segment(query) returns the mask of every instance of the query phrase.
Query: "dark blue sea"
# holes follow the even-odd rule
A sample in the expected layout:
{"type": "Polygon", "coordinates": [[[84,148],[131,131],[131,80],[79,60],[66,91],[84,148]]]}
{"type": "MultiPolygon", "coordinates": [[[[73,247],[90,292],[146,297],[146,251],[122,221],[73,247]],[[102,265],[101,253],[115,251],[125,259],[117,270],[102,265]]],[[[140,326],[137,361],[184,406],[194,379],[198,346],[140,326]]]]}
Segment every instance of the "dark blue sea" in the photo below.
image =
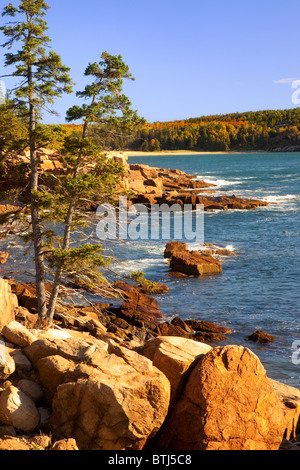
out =
{"type": "Polygon", "coordinates": [[[142,270],[148,279],[166,283],[170,289],[169,293],[157,297],[162,311],[168,319],[178,315],[185,320],[191,318],[210,321],[230,328],[233,333],[227,336],[230,344],[241,344],[249,348],[258,356],[265,367],[269,377],[293,386],[300,388],[300,363],[297,351],[300,347],[300,330],[300,153],[253,153],[247,154],[208,154],[129,157],[129,163],[145,164],[156,167],[179,169],[217,185],[217,193],[264,200],[274,204],[254,210],[237,210],[206,212],[204,218],[204,241],[234,250],[238,256],[221,258],[223,270],[222,274],[203,278],[176,278],[169,276],[169,269],[163,257],[165,242],[145,241],[127,242],[125,247],[120,247],[120,258],[126,262],[118,264],[125,272],[142,270]],[[274,336],[276,341],[262,346],[244,339],[257,330],[262,330],[274,336]]]}
{"type": "MultiPolygon", "coordinates": [[[[300,389],[300,246],[299,242],[300,228],[300,153],[252,153],[248,154],[206,154],[129,157],[129,163],[145,164],[166,169],[179,169],[216,185],[217,193],[264,200],[270,202],[270,206],[251,210],[237,210],[204,212],[204,242],[232,249],[238,256],[221,258],[223,274],[198,278],[188,277],[175,278],[169,275],[169,267],[163,256],[166,241],[147,240],[127,241],[114,245],[112,269],[129,276],[132,271],[143,271],[147,279],[165,283],[169,286],[170,292],[156,297],[167,321],[178,315],[183,319],[207,320],[232,329],[225,344],[241,344],[251,349],[261,360],[269,377],[300,389]],[[255,330],[262,330],[274,336],[274,342],[263,345],[246,340],[255,330]]],[[[12,237],[7,247],[7,240],[0,240],[0,249],[9,249],[11,256],[7,264],[2,266],[2,273],[9,275],[15,269],[27,276],[26,280],[32,280],[33,266],[23,254],[24,250],[17,238],[12,237]]]]}

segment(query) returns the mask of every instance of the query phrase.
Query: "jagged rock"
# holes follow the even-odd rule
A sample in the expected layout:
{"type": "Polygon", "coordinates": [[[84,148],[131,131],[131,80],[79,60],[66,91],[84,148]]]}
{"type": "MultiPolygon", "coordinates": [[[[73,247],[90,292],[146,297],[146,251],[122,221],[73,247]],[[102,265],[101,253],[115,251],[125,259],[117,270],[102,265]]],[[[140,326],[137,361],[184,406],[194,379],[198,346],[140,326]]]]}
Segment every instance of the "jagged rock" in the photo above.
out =
{"type": "Polygon", "coordinates": [[[133,286],[122,286],[124,300],[120,308],[120,312],[121,316],[128,320],[132,324],[139,327],[141,326],[152,327],[156,325],[157,321],[163,317],[156,299],[146,294],[144,294],[138,290],[133,286]]]}
{"type": "Polygon", "coordinates": [[[9,451],[27,451],[31,450],[31,444],[22,438],[15,437],[11,436],[4,436],[6,437],[0,439],[0,450],[9,451]]]}
{"type": "Polygon", "coordinates": [[[188,251],[186,243],[185,243],[178,241],[172,241],[167,243],[165,249],[164,254],[164,258],[171,258],[172,255],[177,253],[177,252],[181,253],[182,252],[188,251]]]}
{"type": "Polygon", "coordinates": [[[23,324],[26,328],[31,329],[35,326],[38,320],[38,314],[31,313],[26,307],[19,306],[16,310],[15,313],[15,319],[19,322],[23,324]]]}
{"type": "Polygon", "coordinates": [[[78,362],[87,361],[95,350],[100,348],[107,351],[107,343],[97,339],[80,338],[71,336],[71,337],[62,339],[60,338],[51,338],[39,339],[24,349],[26,355],[36,368],[39,360],[48,356],[59,355],[67,359],[78,362]]]}
{"type": "MultiPolygon", "coordinates": [[[[37,307],[37,300],[36,285],[33,283],[28,283],[20,284],[15,282],[11,282],[11,288],[13,293],[17,295],[19,306],[25,307],[27,309],[32,313],[36,313],[37,307]]],[[[50,292],[52,288],[52,284],[46,284],[45,287],[48,292],[50,292]]]]}
{"type": "Polygon", "coordinates": [[[193,337],[194,340],[210,344],[216,342],[226,341],[227,339],[228,338],[221,333],[212,332],[208,331],[196,331],[193,337]]]}
{"type": "Polygon", "coordinates": [[[162,323],[161,323],[156,327],[154,331],[157,335],[162,336],[168,336],[177,337],[188,338],[192,335],[185,329],[181,327],[183,326],[173,324],[168,322],[164,322],[162,323]]]}
{"type": "Polygon", "coordinates": [[[230,196],[217,196],[213,197],[201,196],[197,196],[196,204],[203,204],[205,210],[227,210],[231,209],[238,210],[248,210],[255,209],[259,207],[264,207],[270,205],[266,202],[261,200],[251,199],[239,198],[234,195],[230,196]]]}
{"type": "Polygon", "coordinates": [[[215,274],[220,274],[222,271],[222,266],[220,261],[208,255],[203,255],[199,253],[194,251],[189,252],[185,251],[181,253],[177,252],[173,254],[170,260],[170,267],[172,271],[179,272],[183,274],[194,276],[199,276],[215,274]]]}
{"type": "Polygon", "coordinates": [[[64,382],[66,376],[71,369],[73,370],[75,366],[75,363],[61,356],[57,355],[52,355],[40,359],[37,364],[39,375],[39,379],[46,391],[46,396],[47,400],[51,400],[56,392],[58,386],[64,382]]]}
{"type": "Polygon", "coordinates": [[[19,211],[23,208],[23,204],[14,202],[15,201],[7,200],[3,200],[1,201],[0,202],[0,215],[1,213],[10,212],[19,211]]]}
{"type": "Polygon", "coordinates": [[[23,352],[23,350],[17,349],[13,350],[10,354],[13,359],[15,364],[15,368],[17,372],[23,372],[27,373],[32,370],[32,365],[30,361],[28,359],[23,352]]]}
{"type": "Polygon", "coordinates": [[[134,204],[139,203],[149,206],[152,204],[161,204],[165,203],[169,205],[178,204],[182,206],[190,203],[194,209],[198,205],[203,205],[204,209],[209,211],[217,209],[222,210],[234,209],[238,210],[250,209],[254,209],[261,206],[268,206],[267,202],[258,200],[239,198],[234,195],[230,196],[213,196],[206,194],[197,195],[192,193],[191,190],[196,189],[200,190],[204,188],[216,187],[215,185],[196,179],[195,176],[185,173],[179,170],[167,170],[151,167],[144,165],[130,164],[127,173],[121,186],[127,190],[135,193],[131,200],[134,204]]]}
{"type": "Polygon", "coordinates": [[[214,245],[210,243],[204,243],[202,248],[199,251],[204,254],[214,255],[225,256],[237,256],[237,255],[234,251],[230,250],[227,248],[222,248],[214,245]]]}
{"type": "Polygon", "coordinates": [[[178,450],[278,450],[284,435],[285,425],[282,408],[263,367],[258,358],[248,349],[241,346],[226,346],[214,348],[202,357],[191,373],[183,394],[173,410],[160,437],[159,444],[159,449],[178,450]]]}
{"type": "Polygon", "coordinates": [[[258,330],[246,338],[246,340],[252,341],[260,343],[267,343],[271,342],[275,340],[274,336],[271,335],[260,330],[258,330]]]}
{"type": "Polygon", "coordinates": [[[195,331],[209,332],[216,333],[226,334],[231,333],[231,329],[227,328],[228,327],[221,326],[209,321],[188,319],[190,320],[185,320],[185,323],[189,326],[195,331]]]}

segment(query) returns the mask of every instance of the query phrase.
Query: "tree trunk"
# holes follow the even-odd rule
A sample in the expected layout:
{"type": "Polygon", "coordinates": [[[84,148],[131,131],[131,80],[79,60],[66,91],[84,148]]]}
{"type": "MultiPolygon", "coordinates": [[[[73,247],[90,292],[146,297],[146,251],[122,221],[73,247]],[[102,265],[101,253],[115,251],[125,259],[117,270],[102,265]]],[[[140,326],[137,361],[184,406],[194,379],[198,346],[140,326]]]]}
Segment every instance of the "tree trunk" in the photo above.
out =
{"type": "MultiPolygon", "coordinates": [[[[56,270],[53,284],[48,306],[47,315],[47,320],[52,323],[55,312],[56,304],[59,292],[60,285],[63,272],[63,265],[64,264],[60,263],[56,270]]],[[[64,238],[62,248],[64,250],[68,250],[70,245],[70,235],[75,205],[74,202],[71,202],[68,209],[68,212],[65,223],[64,238]]]]}
{"type": "MultiPolygon", "coordinates": [[[[56,305],[57,300],[59,292],[61,280],[63,273],[63,265],[64,264],[60,263],[57,268],[55,274],[54,280],[50,297],[47,312],[47,321],[52,322],[54,317],[56,305]]],[[[67,215],[65,222],[65,226],[63,243],[62,248],[64,250],[68,250],[70,245],[70,237],[71,229],[75,207],[75,200],[70,202],[67,215]]],[[[73,179],[77,179],[78,171],[81,159],[81,155],[79,155],[77,160],[77,164],[74,170],[73,179]]],[[[82,137],[84,139],[86,138],[88,126],[88,121],[84,122],[82,137]]],[[[93,101],[94,103],[95,98],[94,96],[93,101]]]]}
{"type": "MultiPolygon", "coordinates": [[[[45,279],[45,270],[42,239],[42,229],[39,217],[39,210],[33,196],[31,194],[31,216],[33,235],[35,260],[36,276],[36,284],[38,308],[38,314],[41,320],[46,317],[46,302],[45,279]]],[[[32,97],[29,98],[30,116],[29,130],[30,144],[31,179],[31,191],[38,191],[38,180],[37,157],[35,146],[35,139],[34,134],[36,127],[36,121],[35,108],[32,97]]],[[[28,83],[32,85],[32,72],[31,67],[29,67],[28,74],[28,83]]]]}

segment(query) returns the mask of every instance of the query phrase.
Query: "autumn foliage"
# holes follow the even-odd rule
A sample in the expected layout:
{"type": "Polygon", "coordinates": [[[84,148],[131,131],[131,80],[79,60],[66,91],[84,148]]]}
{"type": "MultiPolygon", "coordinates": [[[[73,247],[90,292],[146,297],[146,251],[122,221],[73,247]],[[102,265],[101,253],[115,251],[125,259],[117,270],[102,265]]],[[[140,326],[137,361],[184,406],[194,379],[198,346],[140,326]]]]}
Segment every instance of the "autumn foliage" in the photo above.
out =
{"type": "Polygon", "coordinates": [[[272,110],[209,116],[205,116],[178,121],[147,123],[142,129],[137,132],[134,139],[128,143],[128,147],[133,150],[151,151],[164,150],[187,150],[210,151],[249,150],[272,150],[279,147],[300,145],[300,112],[299,108],[287,110],[272,110]]]}

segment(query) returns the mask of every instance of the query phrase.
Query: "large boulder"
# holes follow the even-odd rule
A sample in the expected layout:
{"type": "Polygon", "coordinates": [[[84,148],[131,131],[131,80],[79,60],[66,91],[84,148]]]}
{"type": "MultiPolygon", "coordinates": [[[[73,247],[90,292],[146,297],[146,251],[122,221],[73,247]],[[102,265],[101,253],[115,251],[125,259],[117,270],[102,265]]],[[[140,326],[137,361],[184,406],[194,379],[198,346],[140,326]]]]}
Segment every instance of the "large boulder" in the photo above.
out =
{"type": "Polygon", "coordinates": [[[300,425],[300,390],[296,388],[279,382],[272,379],[270,379],[271,384],[282,406],[285,418],[285,438],[289,440],[295,439],[299,433],[300,425]]]}
{"type": "Polygon", "coordinates": [[[29,345],[38,339],[29,329],[20,323],[16,321],[12,321],[5,325],[3,329],[2,328],[2,333],[5,338],[12,343],[17,345],[23,348],[29,345]]]}
{"type": "Polygon", "coordinates": [[[161,435],[159,445],[160,449],[177,450],[278,450],[283,437],[285,428],[284,416],[281,405],[266,374],[265,370],[257,357],[248,349],[241,346],[229,346],[215,348],[203,356],[193,370],[188,381],[183,394],[173,410],[161,435]]]}
{"type": "Polygon", "coordinates": [[[11,375],[15,372],[16,366],[15,362],[13,358],[10,354],[10,349],[6,346],[4,341],[3,341],[0,336],[0,380],[5,380],[11,375]]]}
{"type": "Polygon", "coordinates": [[[107,352],[108,344],[100,340],[77,337],[72,336],[68,338],[41,338],[31,344],[24,349],[26,355],[36,368],[39,360],[45,357],[57,355],[69,360],[76,362],[81,362],[90,360],[90,356],[97,350],[102,349],[107,352]]]}
{"type": "Polygon", "coordinates": [[[38,425],[40,421],[40,416],[38,410],[30,397],[16,387],[11,385],[2,392],[0,396],[0,421],[6,425],[10,425],[19,430],[25,432],[32,432],[38,425]]]}
{"type": "Polygon", "coordinates": [[[80,450],[119,450],[142,449],[150,442],[162,425],[167,415],[170,397],[170,383],[163,373],[153,366],[151,361],[137,353],[112,343],[108,344],[96,339],[88,340],[73,337],[60,340],[41,339],[30,345],[25,350],[39,372],[39,380],[45,389],[47,398],[52,400],[53,414],[51,418],[51,428],[53,436],[57,439],[75,438],[80,450]]]}
{"type": "Polygon", "coordinates": [[[0,332],[4,326],[11,321],[15,320],[15,310],[18,306],[18,302],[16,296],[12,293],[11,288],[8,281],[0,278],[0,332]]]}

